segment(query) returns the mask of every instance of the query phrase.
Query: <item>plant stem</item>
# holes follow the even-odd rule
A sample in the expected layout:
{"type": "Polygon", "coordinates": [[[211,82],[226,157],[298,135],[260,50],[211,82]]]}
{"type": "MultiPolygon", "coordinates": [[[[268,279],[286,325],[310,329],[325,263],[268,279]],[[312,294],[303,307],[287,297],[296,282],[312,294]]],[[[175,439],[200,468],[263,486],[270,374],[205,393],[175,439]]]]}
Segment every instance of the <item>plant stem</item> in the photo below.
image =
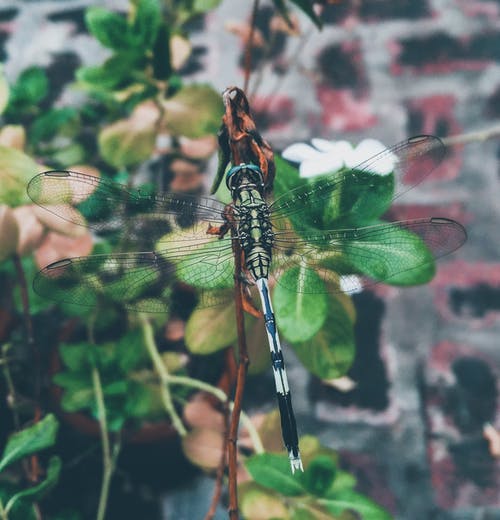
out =
{"type": "Polygon", "coordinates": [[[222,487],[224,472],[226,465],[226,456],[228,440],[229,424],[229,408],[227,400],[224,404],[224,427],[223,442],[220,459],[216,474],[216,481],[214,491],[209,509],[205,517],[205,520],[212,520],[216,513],[217,505],[219,504],[222,491],[222,487]]]}
{"type": "Polygon", "coordinates": [[[108,500],[110,483],[114,470],[114,463],[117,456],[112,457],[110,447],[109,436],[104,398],[100,376],[97,368],[94,364],[92,368],[92,378],[95,397],[96,399],[101,438],[103,465],[103,473],[100,497],[96,519],[99,520],[104,520],[108,500]]]}
{"type": "MultiPolygon", "coordinates": [[[[236,520],[239,518],[238,509],[237,486],[237,438],[240,415],[248,365],[249,361],[245,334],[242,295],[242,282],[240,276],[242,269],[242,253],[239,241],[233,239],[233,253],[235,260],[235,272],[234,276],[235,284],[235,301],[236,319],[238,342],[238,368],[234,404],[231,416],[228,441],[229,491],[229,519],[236,520]]],[[[231,230],[232,237],[235,238],[236,233],[234,225],[231,230]]]]}
{"type": "Polygon", "coordinates": [[[161,398],[166,411],[171,420],[174,427],[181,436],[185,436],[187,432],[174,406],[170,390],[170,386],[171,377],[158,351],[154,337],[153,328],[147,318],[142,314],[140,314],[140,319],[144,340],[153,365],[161,383],[161,398]]]}
{"type": "Polygon", "coordinates": [[[446,146],[451,146],[470,143],[475,142],[482,142],[492,138],[500,136],[500,125],[496,124],[486,129],[447,137],[442,139],[443,144],[446,146]]]}

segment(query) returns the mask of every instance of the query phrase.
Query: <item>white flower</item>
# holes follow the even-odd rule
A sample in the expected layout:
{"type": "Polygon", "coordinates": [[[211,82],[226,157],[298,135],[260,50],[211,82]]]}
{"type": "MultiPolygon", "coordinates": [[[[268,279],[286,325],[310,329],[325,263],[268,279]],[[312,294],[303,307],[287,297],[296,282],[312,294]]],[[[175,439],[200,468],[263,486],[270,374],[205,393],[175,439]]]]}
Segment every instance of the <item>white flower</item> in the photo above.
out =
{"type": "Polygon", "coordinates": [[[354,294],[362,292],[363,288],[362,286],[360,277],[353,275],[341,275],[339,278],[340,289],[347,294],[354,294]]]}
{"type": "Polygon", "coordinates": [[[283,158],[300,164],[299,169],[301,177],[311,177],[319,174],[337,171],[343,167],[354,168],[371,159],[378,154],[382,154],[370,166],[364,165],[368,170],[380,175],[388,175],[393,171],[398,159],[392,152],[380,153],[387,149],[380,141],[373,139],[366,139],[362,141],[354,148],[348,141],[329,141],[318,138],[312,138],[312,145],[301,143],[292,144],[284,150],[282,154],[283,158]]]}

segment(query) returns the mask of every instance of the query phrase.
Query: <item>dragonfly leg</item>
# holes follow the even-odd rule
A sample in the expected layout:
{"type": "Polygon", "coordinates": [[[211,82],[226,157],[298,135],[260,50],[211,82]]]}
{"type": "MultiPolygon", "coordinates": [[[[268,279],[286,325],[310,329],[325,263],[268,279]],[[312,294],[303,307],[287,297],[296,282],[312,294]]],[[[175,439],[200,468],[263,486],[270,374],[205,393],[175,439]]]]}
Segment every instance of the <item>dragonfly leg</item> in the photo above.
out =
{"type": "Polygon", "coordinates": [[[248,313],[257,318],[261,318],[262,314],[260,310],[256,307],[252,300],[251,296],[248,291],[243,291],[242,298],[242,300],[243,310],[248,313]]]}
{"type": "Polygon", "coordinates": [[[284,363],[283,355],[277,330],[273,311],[269,294],[268,282],[266,278],[259,278],[256,282],[260,294],[271,355],[273,371],[277,394],[281,423],[283,440],[289,456],[292,473],[299,469],[303,472],[303,468],[298,445],[298,437],[295,418],[291,399],[291,395],[284,363]]]}

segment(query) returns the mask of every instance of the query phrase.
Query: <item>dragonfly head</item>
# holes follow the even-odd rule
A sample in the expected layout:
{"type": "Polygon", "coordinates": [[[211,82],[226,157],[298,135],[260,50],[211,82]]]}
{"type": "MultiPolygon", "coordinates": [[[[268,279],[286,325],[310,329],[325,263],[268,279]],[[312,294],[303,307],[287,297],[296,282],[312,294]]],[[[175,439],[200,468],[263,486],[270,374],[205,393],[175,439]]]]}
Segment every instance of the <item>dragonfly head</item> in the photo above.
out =
{"type": "Polygon", "coordinates": [[[256,164],[250,164],[242,163],[233,167],[226,173],[226,184],[231,193],[241,185],[243,180],[247,180],[247,183],[253,184],[262,190],[264,187],[264,182],[261,169],[256,164]]]}

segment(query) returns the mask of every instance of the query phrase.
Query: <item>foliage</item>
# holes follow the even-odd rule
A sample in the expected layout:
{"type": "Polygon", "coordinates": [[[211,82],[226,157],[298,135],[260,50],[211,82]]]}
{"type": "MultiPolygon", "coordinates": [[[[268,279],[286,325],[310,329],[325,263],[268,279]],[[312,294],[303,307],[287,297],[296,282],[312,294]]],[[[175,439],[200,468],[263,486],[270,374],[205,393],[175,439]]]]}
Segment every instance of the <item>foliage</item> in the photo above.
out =
{"type": "MultiPolygon", "coordinates": [[[[136,186],[144,201],[161,179],[146,179],[135,175],[144,162],[186,160],[201,164],[216,148],[211,144],[205,153],[187,153],[181,144],[214,137],[220,125],[222,105],[219,93],[211,85],[185,82],[183,68],[191,57],[190,22],[219,6],[221,0],[130,0],[128,13],[118,13],[102,7],[90,7],[84,17],[90,35],[109,52],[104,63],[78,68],[73,86],[86,96],[80,106],[61,106],[52,99],[52,78],[40,67],[28,67],[10,85],[0,70],[0,108],[4,125],[0,132],[0,203],[5,205],[0,214],[0,281],[6,287],[15,325],[9,341],[15,356],[3,359],[8,380],[11,368],[16,376],[37,360],[22,334],[21,323],[27,320],[24,304],[26,295],[45,351],[58,352],[62,367],[51,382],[63,389],[60,405],[66,413],[86,413],[99,422],[104,446],[107,434],[117,438],[119,433],[171,415],[170,400],[183,404],[201,381],[187,377],[185,355],[174,350],[161,352],[154,360],[155,339],[148,336],[123,301],[115,301],[111,282],[103,301],[95,301],[97,309],[62,302],[57,308],[34,293],[31,282],[41,265],[60,257],[86,255],[77,248],[84,236],[37,212],[26,194],[26,185],[36,173],[49,169],[93,170],[93,174],[136,186]],[[21,269],[28,281],[24,289],[11,259],[21,255],[21,269]],[[75,336],[57,346],[69,323],[76,328],[75,336]],[[106,413],[104,418],[96,386],[96,373],[100,381],[106,413]],[[170,384],[168,378],[180,376],[184,384],[170,384]],[[34,233],[27,239],[26,226],[34,233]],[[60,239],[63,246],[53,246],[60,239]]],[[[383,520],[386,513],[353,490],[354,480],[339,469],[336,455],[307,438],[301,440],[308,473],[301,477],[290,477],[288,459],[269,452],[249,458],[246,465],[255,482],[241,485],[243,512],[251,519],[263,506],[276,517],[319,518],[321,513],[348,520],[350,509],[383,520]]],[[[276,286],[273,296],[278,324],[308,370],[320,378],[331,379],[346,373],[354,356],[353,322],[355,318],[352,303],[346,295],[297,294],[276,286]]],[[[44,498],[58,482],[62,464],[59,457],[41,458],[45,478],[28,488],[19,479],[21,460],[56,445],[57,421],[49,415],[9,438],[0,461],[0,505],[11,520],[36,518],[35,503],[44,498]]],[[[193,359],[223,350],[236,341],[234,306],[194,310],[189,316],[176,300],[170,285],[152,297],[147,282],[122,269],[120,282],[135,286],[131,298],[158,298],[168,302],[153,326],[162,342],[171,321],[187,318],[183,340],[193,359]]],[[[356,198],[355,191],[342,193],[305,222],[291,220],[297,235],[311,229],[330,229],[354,222],[354,218],[373,223],[382,215],[393,192],[390,177],[380,181],[376,201],[356,198]]],[[[93,253],[123,252],[130,247],[113,224],[113,208],[105,207],[99,221],[106,233],[93,246],[93,253]]],[[[337,270],[383,277],[378,265],[360,263],[355,251],[345,250],[341,256],[326,260],[334,284],[338,282],[337,270]]],[[[268,352],[262,348],[265,331],[262,320],[247,315],[248,344],[252,359],[251,371],[268,365],[268,352]]],[[[278,172],[275,188],[277,195],[310,182],[300,178],[295,169],[277,157],[278,172]]],[[[290,23],[290,4],[300,8],[319,28],[320,21],[310,0],[274,0],[275,9],[290,23]]],[[[119,280],[113,265],[100,265],[86,281],[94,287],[109,279],[119,280]]],[[[203,288],[227,291],[233,264],[229,261],[220,266],[221,276],[203,288]]],[[[326,283],[317,275],[319,266],[312,263],[305,268],[304,281],[311,288],[326,283]]],[[[411,252],[380,249],[380,255],[404,255],[422,254],[417,239],[411,252]]],[[[77,201],[82,224],[90,212],[91,199],[77,201]]],[[[279,274],[289,287],[297,277],[296,267],[279,274]]],[[[415,283],[416,279],[405,274],[395,281],[399,284],[415,283]]],[[[78,514],[60,513],[50,518],[78,518],[78,514]]],[[[36,395],[36,382],[31,380],[26,393],[36,395]]],[[[80,303],[90,303],[84,289],[78,294],[80,303]]],[[[181,259],[177,266],[180,271],[190,277],[181,259]]],[[[64,202],[76,202],[70,189],[64,202]]],[[[22,414],[33,414],[33,403],[22,414]]],[[[137,239],[148,230],[138,228],[137,239]]],[[[44,400],[36,405],[49,406],[44,400]]]]}
{"type": "Polygon", "coordinates": [[[253,480],[240,485],[239,490],[244,518],[258,518],[263,520],[275,518],[305,519],[309,520],[327,518],[346,520],[357,518],[369,520],[391,520],[391,515],[371,500],[355,491],[356,481],[352,475],[340,469],[337,455],[334,451],[322,446],[316,438],[309,436],[300,438],[301,452],[304,460],[305,472],[291,475],[288,458],[284,455],[270,452],[254,455],[246,460],[245,466],[253,480]]]}
{"type": "MultiPolygon", "coordinates": [[[[98,410],[92,378],[92,371],[95,367],[99,372],[106,406],[108,426],[113,431],[120,431],[127,421],[132,425],[143,419],[158,420],[163,418],[165,412],[161,399],[160,384],[151,369],[141,329],[137,328],[129,331],[117,340],[94,345],[87,342],[64,344],[60,346],[59,351],[64,368],[54,376],[54,382],[64,389],[61,405],[66,412],[89,411],[97,420],[98,410]]],[[[167,368],[182,372],[183,363],[175,353],[163,356],[163,362],[167,368]]],[[[186,393],[180,393],[178,397],[184,397],[186,393]]]]}
{"type": "Polygon", "coordinates": [[[56,441],[58,423],[53,415],[49,414],[40,421],[26,428],[11,435],[7,442],[0,460],[0,512],[3,518],[9,518],[13,520],[36,519],[36,515],[33,505],[56,485],[61,471],[61,459],[53,455],[49,460],[44,479],[31,487],[24,487],[17,482],[13,484],[10,480],[2,478],[14,465],[23,459],[53,446],[56,441]]]}

